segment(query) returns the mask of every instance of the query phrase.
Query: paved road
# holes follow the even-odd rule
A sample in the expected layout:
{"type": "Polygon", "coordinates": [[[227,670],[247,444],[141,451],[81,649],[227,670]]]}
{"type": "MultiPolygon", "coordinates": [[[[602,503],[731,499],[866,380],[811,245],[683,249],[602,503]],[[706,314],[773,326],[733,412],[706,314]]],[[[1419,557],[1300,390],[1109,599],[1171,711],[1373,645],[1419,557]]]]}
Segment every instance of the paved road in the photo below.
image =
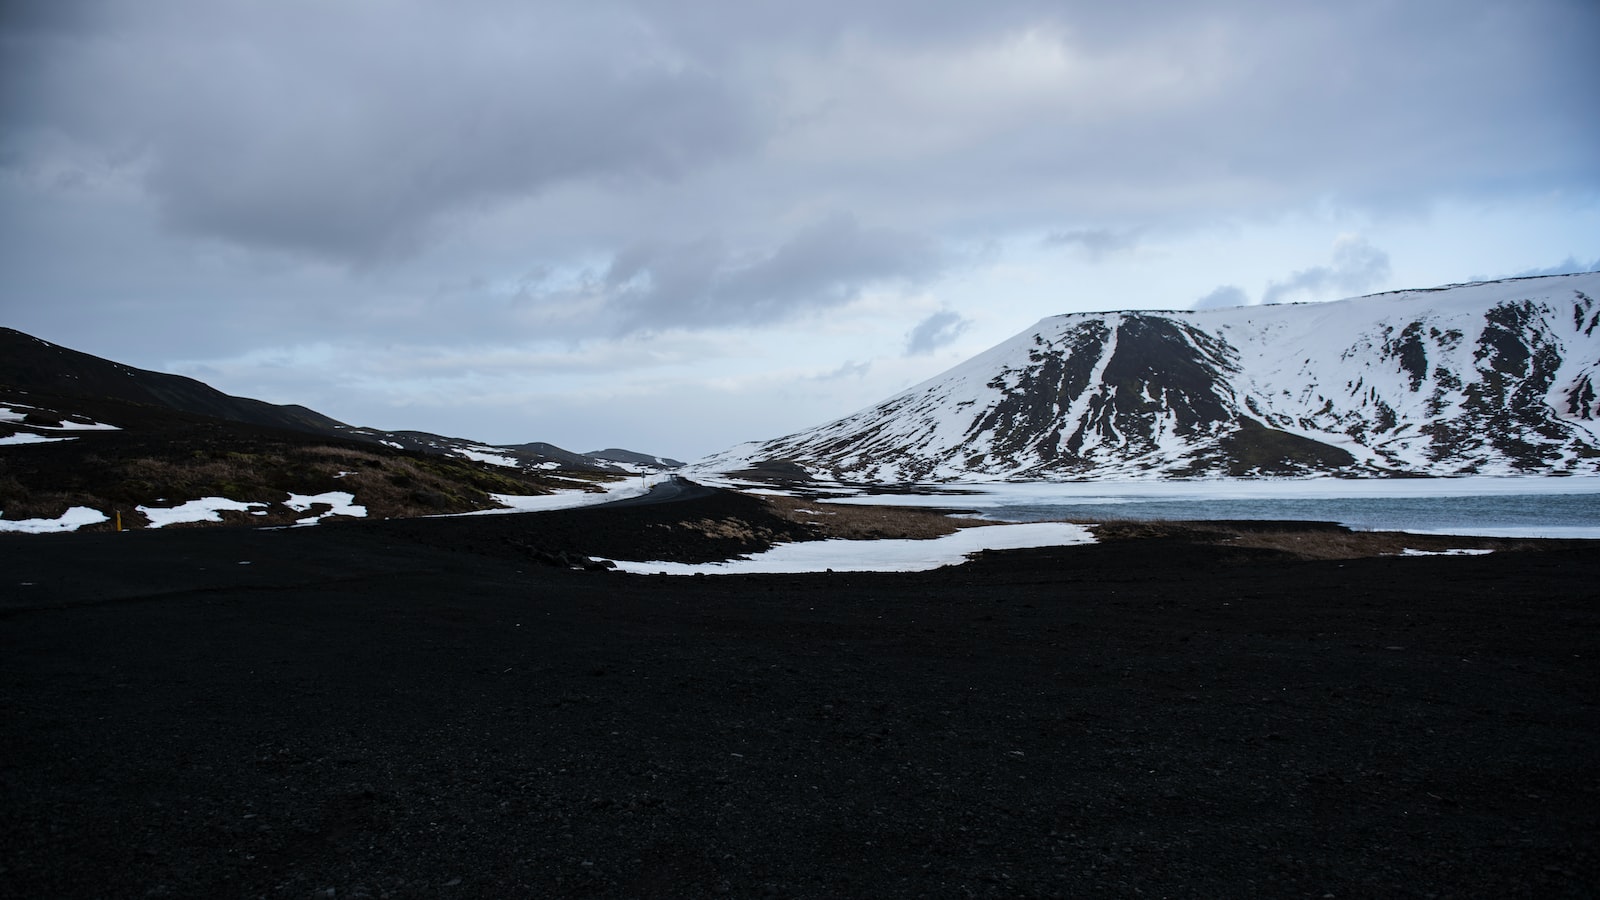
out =
{"type": "Polygon", "coordinates": [[[676,475],[669,475],[668,479],[653,486],[649,492],[643,495],[597,504],[598,507],[611,508],[643,506],[685,501],[712,496],[716,490],[676,475]]]}

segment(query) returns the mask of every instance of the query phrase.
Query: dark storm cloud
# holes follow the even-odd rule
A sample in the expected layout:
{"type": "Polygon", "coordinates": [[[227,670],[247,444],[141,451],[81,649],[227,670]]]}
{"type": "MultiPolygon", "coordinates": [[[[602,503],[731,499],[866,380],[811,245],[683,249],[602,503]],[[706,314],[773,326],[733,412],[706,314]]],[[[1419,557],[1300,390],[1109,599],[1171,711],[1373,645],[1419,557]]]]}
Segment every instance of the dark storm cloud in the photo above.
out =
{"type": "MultiPolygon", "coordinates": [[[[498,83],[461,95],[423,100],[434,109],[420,109],[401,92],[388,102],[353,104],[342,98],[308,99],[300,115],[261,131],[245,121],[213,130],[202,124],[160,157],[149,183],[164,199],[172,224],[192,233],[220,236],[243,243],[307,250],[336,257],[363,258],[409,248],[441,214],[462,211],[478,202],[535,192],[557,181],[585,177],[670,178],[743,140],[737,112],[717,88],[694,74],[617,75],[594,79],[582,98],[562,93],[553,75],[529,75],[541,88],[511,92],[498,83]]],[[[207,126],[229,118],[226,113],[209,119],[207,126]]]]}
{"type": "MultiPolygon", "coordinates": [[[[131,159],[172,228],[225,241],[360,262],[418,247],[459,216],[562,186],[587,183],[612,196],[609,245],[631,243],[637,213],[626,200],[646,185],[704,174],[708,190],[744,191],[757,182],[775,210],[743,206],[711,231],[742,229],[823,190],[849,191],[853,207],[884,223],[963,230],[1060,222],[1062,212],[1183,215],[1299,204],[1328,192],[1374,205],[1419,203],[1443,188],[1600,179],[1591,149],[1600,139],[1596,118],[1572,113],[1579,86],[1600,81],[1600,65],[1577,45],[1600,28],[1594,5],[1554,0],[1511,7],[1493,2],[1206,3],[878,2],[779,4],[578,2],[210,3],[22,3],[7,34],[7,145],[55,132],[99,154],[131,159]],[[733,159],[757,168],[719,175],[716,164],[733,159]],[[809,156],[783,158],[793,144],[809,156]]],[[[1119,232],[1070,227],[1057,235],[1091,253],[1105,253],[1119,232]]]]}
{"type": "Polygon", "coordinates": [[[447,215],[576,180],[669,180],[748,145],[756,133],[749,106],[726,81],[684,59],[638,23],[606,6],[465,4],[462,8],[406,4],[376,8],[328,4],[206,4],[184,8],[152,2],[148,21],[112,4],[97,24],[115,35],[74,33],[67,20],[48,41],[29,41],[23,29],[7,38],[35,52],[25,65],[32,83],[24,97],[12,96],[6,125],[13,143],[57,131],[94,145],[136,150],[146,184],[172,226],[187,233],[359,263],[409,250],[447,215]]]}

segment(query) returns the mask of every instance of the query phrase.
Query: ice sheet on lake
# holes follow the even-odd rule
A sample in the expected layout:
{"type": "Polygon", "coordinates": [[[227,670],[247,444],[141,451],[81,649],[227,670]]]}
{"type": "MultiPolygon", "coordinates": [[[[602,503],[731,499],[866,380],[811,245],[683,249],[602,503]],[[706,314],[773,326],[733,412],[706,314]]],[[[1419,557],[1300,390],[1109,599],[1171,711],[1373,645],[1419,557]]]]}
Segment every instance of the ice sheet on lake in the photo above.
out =
{"type": "Polygon", "coordinates": [[[1087,528],[1077,525],[1051,522],[969,527],[939,538],[927,540],[884,539],[880,540],[835,540],[780,544],[750,558],[703,564],[687,564],[655,561],[643,562],[615,560],[619,570],[641,574],[764,574],[818,572],[905,572],[924,571],[964,562],[968,555],[987,549],[1017,549],[1094,543],[1094,538],[1087,528]]]}
{"type": "MultiPolygon", "coordinates": [[[[1288,519],[1338,522],[1354,529],[1483,536],[1600,539],[1600,477],[1472,476],[1465,477],[1349,479],[1341,478],[1203,479],[1174,481],[1011,482],[993,481],[900,485],[891,493],[873,493],[865,486],[811,481],[789,492],[817,496],[818,503],[924,507],[971,510],[988,519],[1006,521],[1169,518],[1179,520],[1208,519],[1288,519]]],[[[754,484],[727,477],[702,481],[745,491],[754,484]]]]}
{"type": "Polygon", "coordinates": [[[829,497],[821,502],[897,506],[952,507],[983,509],[1008,506],[1094,504],[1148,500],[1187,500],[1405,498],[1600,493],[1600,477],[1503,477],[1473,476],[1456,478],[1357,479],[1336,478],[1272,479],[1224,479],[1153,482],[1149,481],[1037,482],[977,482],[913,486],[914,493],[866,493],[829,497]]]}

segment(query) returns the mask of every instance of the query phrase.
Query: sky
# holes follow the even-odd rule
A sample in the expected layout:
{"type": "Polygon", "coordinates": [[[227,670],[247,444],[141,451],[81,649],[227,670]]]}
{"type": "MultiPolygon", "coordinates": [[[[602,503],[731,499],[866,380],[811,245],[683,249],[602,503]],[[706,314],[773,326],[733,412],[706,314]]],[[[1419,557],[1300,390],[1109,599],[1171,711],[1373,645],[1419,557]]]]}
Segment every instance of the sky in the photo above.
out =
{"type": "Polygon", "coordinates": [[[1600,5],[1590,0],[1126,0],[1115,3],[1017,0],[743,0],[459,0],[0,0],[0,325],[130,365],[196,377],[228,393],[307,406],[354,425],[427,431],[495,443],[545,441],[578,451],[622,447],[686,460],[840,418],[934,375],[1053,314],[1118,309],[1182,309],[1308,301],[1501,277],[1600,269],[1600,5]]]}

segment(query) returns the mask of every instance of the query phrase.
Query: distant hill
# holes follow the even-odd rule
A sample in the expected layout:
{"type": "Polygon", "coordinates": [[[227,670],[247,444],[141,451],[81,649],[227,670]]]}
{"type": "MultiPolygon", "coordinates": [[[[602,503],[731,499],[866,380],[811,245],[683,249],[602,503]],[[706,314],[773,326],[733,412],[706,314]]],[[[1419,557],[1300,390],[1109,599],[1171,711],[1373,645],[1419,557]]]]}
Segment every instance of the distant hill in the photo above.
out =
{"type": "Polygon", "coordinates": [[[388,431],[352,426],[302,406],[270,404],[259,400],[228,395],[192,378],[136,368],[63,347],[10,328],[0,328],[0,386],[27,392],[82,398],[88,401],[111,400],[264,427],[285,429],[427,453],[447,455],[515,468],[588,470],[621,473],[666,470],[683,463],[625,450],[610,450],[597,454],[574,453],[544,442],[501,446],[418,431],[388,431]]]}
{"type": "Polygon", "coordinates": [[[696,465],[721,471],[780,467],[847,480],[885,482],[973,479],[1072,479],[1301,475],[1398,476],[1600,474],[1600,273],[1498,281],[1382,294],[1335,302],[1183,312],[1111,312],[1053,316],[959,366],[854,415],[782,438],[742,445],[696,465]]]}
{"type": "Polygon", "coordinates": [[[645,470],[667,469],[683,467],[685,463],[677,460],[616,448],[586,452],[582,456],[592,461],[645,470]]]}
{"type": "Polygon", "coordinates": [[[265,525],[296,524],[327,517],[401,517],[504,508],[497,495],[530,496],[560,491],[597,492],[601,483],[669,465],[593,459],[548,445],[495,446],[420,432],[391,432],[353,427],[306,408],[230,396],[192,379],[134,368],[55,345],[11,329],[0,329],[0,531],[95,529],[205,523],[265,525]]]}

